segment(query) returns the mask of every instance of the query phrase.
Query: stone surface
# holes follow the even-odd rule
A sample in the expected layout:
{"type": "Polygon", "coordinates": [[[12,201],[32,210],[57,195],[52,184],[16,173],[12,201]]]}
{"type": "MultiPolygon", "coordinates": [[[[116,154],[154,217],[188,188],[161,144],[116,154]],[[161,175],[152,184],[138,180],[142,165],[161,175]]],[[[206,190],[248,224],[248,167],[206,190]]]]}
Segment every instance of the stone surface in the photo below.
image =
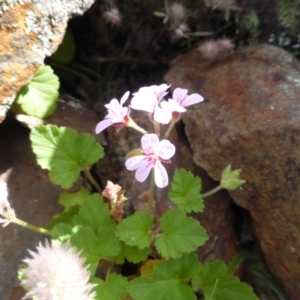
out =
{"type": "Polygon", "coordinates": [[[39,66],[43,63],[44,58],[54,52],[62,40],[67,24],[68,19],[77,14],[82,14],[95,1],[91,0],[81,0],[63,1],[59,0],[53,1],[41,0],[2,0],[0,4],[0,38],[1,42],[0,49],[0,123],[4,118],[6,113],[14,99],[16,94],[24,84],[28,83],[34,75],[39,66]]]}
{"type": "MultiPolygon", "coordinates": [[[[51,218],[55,214],[59,213],[61,209],[57,202],[61,188],[52,184],[49,180],[47,171],[43,170],[36,164],[36,160],[31,148],[29,138],[29,130],[9,116],[0,126],[0,181],[6,181],[9,189],[9,200],[12,206],[15,210],[18,218],[38,226],[44,226],[51,218]]],[[[45,236],[33,232],[29,230],[14,224],[10,224],[4,228],[0,227],[0,300],[20,300],[24,293],[17,280],[17,270],[22,261],[27,255],[27,249],[34,249],[39,241],[44,240],[45,236]]],[[[75,129],[81,133],[85,132],[93,134],[98,117],[87,106],[76,99],[64,95],[60,97],[57,108],[53,115],[43,122],[54,124],[58,126],[69,126],[75,129]]],[[[31,127],[43,120],[24,116],[20,119],[28,126],[31,127]]],[[[79,180],[76,186],[83,183],[79,180]]]]}
{"type": "Polygon", "coordinates": [[[300,227],[299,223],[300,215],[300,136],[299,132],[300,124],[300,63],[287,52],[273,46],[259,45],[258,47],[242,50],[212,62],[203,61],[196,51],[190,52],[174,60],[168,73],[165,78],[169,85],[186,87],[190,93],[195,92],[202,94],[205,98],[205,102],[195,106],[183,116],[185,130],[192,149],[194,162],[205,169],[212,178],[219,181],[221,171],[230,162],[234,168],[243,169],[241,176],[248,181],[243,187],[230,193],[236,203],[250,211],[254,232],[270,269],[292,300],[299,300],[300,286],[300,227]]]}
{"type": "MultiPolygon", "coordinates": [[[[127,204],[127,213],[131,213],[133,210],[140,211],[147,211],[148,207],[148,200],[144,193],[149,189],[149,179],[142,183],[137,182],[134,178],[134,172],[128,171],[124,165],[126,154],[132,150],[140,147],[141,134],[130,128],[123,128],[120,132],[116,132],[116,128],[111,127],[106,130],[104,134],[106,141],[105,151],[106,155],[104,159],[101,160],[97,163],[99,176],[103,179],[103,184],[106,184],[105,180],[110,180],[121,185],[123,189],[127,190],[125,196],[129,199],[127,204]]],[[[231,201],[226,191],[222,191],[205,200],[205,212],[192,215],[201,222],[210,237],[206,244],[198,249],[198,256],[203,260],[221,259],[228,262],[237,252],[237,241],[233,226],[233,216],[231,208],[231,201]]],[[[188,143],[179,126],[177,131],[172,133],[169,139],[176,147],[176,154],[171,160],[172,164],[165,164],[170,180],[172,179],[175,168],[184,168],[201,177],[203,184],[203,191],[206,192],[219,184],[212,180],[203,169],[198,167],[193,163],[190,149],[188,143]]],[[[165,212],[174,206],[168,199],[167,193],[168,188],[160,189],[156,187],[155,196],[156,204],[155,215],[160,216],[165,212]]],[[[149,132],[153,132],[153,126],[145,112],[135,112],[132,110],[131,115],[135,121],[149,132]]]]}

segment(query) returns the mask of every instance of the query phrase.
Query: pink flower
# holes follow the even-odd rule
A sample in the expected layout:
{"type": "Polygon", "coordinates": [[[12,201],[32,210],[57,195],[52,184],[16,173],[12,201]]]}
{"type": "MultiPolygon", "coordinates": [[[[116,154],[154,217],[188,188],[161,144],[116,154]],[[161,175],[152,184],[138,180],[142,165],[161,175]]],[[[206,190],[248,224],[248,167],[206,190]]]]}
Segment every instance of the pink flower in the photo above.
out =
{"type": "Polygon", "coordinates": [[[145,130],[140,127],[129,117],[130,107],[123,107],[124,102],[125,103],[129,96],[129,91],[127,91],[123,96],[120,101],[120,104],[117,99],[114,99],[108,104],[104,106],[108,109],[108,113],[104,120],[98,123],[95,130],[96,134],[100,133],[101,132],[108,127],[112,125],[117,126],[120,131],[124,126],[126,126],[131,127],[143,133],[143,134],[147,133],[145,130]]]}
{"type": "Polygon", "coordinates": [[[129,91],[127,91],[123,96],[120,101],[120,104],[117,99],[115,99],[111,100],[109,104],[108,104],[104,106],[108,109],[108,113],[104,120],[98,123],[96,127],[96,134],[100,133],[101,132],[108,127],[112,125],[119,127],[119,130],[123,128],[127,123],[129,120],[129,116],[130,108],[128,107],[123,107],[124,102],[125,103],[129,96],[129,91]]]}
{"type": "Polygon", "coordinates": [[[169,103],[165,101],[162,101],[164,96],[168,94],[167,90],[170,86],[163,84],[159,86],[155,85],[148,87],[144,87],[140,88],[138,92],[134,94],[134,96],[131,101],[131,106],[133,109],[146,111],[151,113],[151,118],[155,120],[156,122],[164,124],[168,124],[170,121],[172,116],[171,111],[169,107],[169,103]]]}
{"type": "Polygon", "coordinates": [[[198,94],[194,93],[195,94],[188,95],[188,89],[176,88],[173,93],[173,99],[169,99],[168,101],[169,105],[169,109],[171,109],[172,113],[172,119],[168,129],[165,134],[166,137],[168,137],[176,122],[180,119],[181,113],[185,112],[186,111],[185,107],[198,103],[203,102],[204,98],[198,94]]]}
{"type": "Polygon", "coordinates": [[[159,141],[157,134],[144,134],[141,140],[141,149],[144,155],[138,155],[130,158],[126,160],[125,165],[127,169],[131,171],[136,170],[135,175],[136,180],[140,182],[144,182],[148,176],[152,168],[154,168],[154,176],[155,182],[158,187],[162,188],[168,185],[168,175],[166,170],[162,163],[171,163],[170,159],[175,153],[175,146],[166,140],[159,141]]]}
{"type": "Polygon", "coordinates": [[[176,88],[173,93],[173,99],[169,99],[169,104],[170,102],[172,111],[179,112],[184,112],[186,111],[185,107],[198,103],[203,102],[204,98],[198,94],[195,93],[190,95],[187,95],[188,91],[187,89],[177,88],[176,88]]]}

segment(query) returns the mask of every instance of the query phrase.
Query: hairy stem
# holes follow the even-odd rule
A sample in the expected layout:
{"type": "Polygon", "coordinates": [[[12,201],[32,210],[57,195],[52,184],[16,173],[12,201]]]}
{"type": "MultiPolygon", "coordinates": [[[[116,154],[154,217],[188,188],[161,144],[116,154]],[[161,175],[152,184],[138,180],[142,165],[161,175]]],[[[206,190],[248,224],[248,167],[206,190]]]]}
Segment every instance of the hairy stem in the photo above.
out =
{"type": "Polygon", "coordinates": [[[214,194],[220,190],[224,188],[220,185],[214,188],[210,191],[202,195],[204,199],[205,198],[206,198],[214,194]]]}
{"type": "Polygon", "coordinates": [[[100,194],[102,194],[102,190],[90,172],[91,171],[87,168],[86,168],[84,169],[83,170],[83,171],[87,177],[87,178],[92,185],[93,185],[100,194]]]}
{"type": "Polygon", "coordinates": [[[14,220],[12,222],[21,226],[25,227],[29,229],[37,232],[40,233],[44,234],[49,235],[51,236],[51,232],[43,228],[38,227],[21,220],[17,218],[14,218],[14,220]]]}
{"type": "Polygon", "coordinates": [[[149,208],[148,210],[150,214],[152,213],[152,209],[154,200],[154,190],[155,186],[154,177],[154,169],[152,169],[151,172],[150,186],[149,191],[149,208]]]}

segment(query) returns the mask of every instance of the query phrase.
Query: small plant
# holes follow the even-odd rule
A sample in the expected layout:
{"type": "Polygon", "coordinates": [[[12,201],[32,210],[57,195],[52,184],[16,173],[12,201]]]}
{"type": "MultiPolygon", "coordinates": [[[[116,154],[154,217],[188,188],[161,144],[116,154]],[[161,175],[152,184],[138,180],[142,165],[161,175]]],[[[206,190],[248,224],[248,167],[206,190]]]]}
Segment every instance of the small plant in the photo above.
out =
{"type": "Polygon", "coordinates": [[[1,217],[0,222],[6,225],[13,222],[49,236],[51,244],[39,245],[36,252],[29,251],[31,258],[26,258],[20,272],[20,278],[28,297],[35,299],[97,299],[114,300],[123,299],[146,300],[158,299],[171,300],[178,299],[195,300],[201,298],[208,300],[258,300],[250,287],[232,275],[238,264],[234,261],[227,265],[219,260],[203,263],[199,261],[195,251],[207,242],[208,236],[205,230],[198,221],[190,216],[190,212],[204,212],[204,199],[222,188],[234,189],[246,182],[239,178],[240,170],[232,171],[229,165],[222,174],[220,186],[206,193],[201,193],[201,179],[185,169],[176,169],[168,191],[168,197],[176,207],[167,211],[160,217],[153,214],[154,206],[154,189],[169,186],[169,179],[164,164],[170,163],[176,150],[174,145],[167,139],[174,125],[185,111],[186,107],[204,101],[203,97],[197,94],[188,95],[187,89],[175,88],[172,98],[165,100],[169,86],[164,84],[142,88],[134,94],[129,106],[123,107],[129,97],[129,91],[120,100],[114,99],[106,106],[108,114],[96,127],[97,134],[110,126],[117,126],[119,131],[126,126],[141,132],[141,148],[133,150],[127,155],[125,165],[129,171],[135,171],[135,179],[139,182],[144,182],[150,175],[150,188],[147,192],[149,201],[147,211],[138,211],[130,216],[125,216],[123,208],[127,200],[121,187],[109,181],[103,192],[89,171],[91,166],[104,156],[103,148],[88,134],[79,134],[71,128],[43,125],[32,129],[30,136],[33,150],[41,167],[48,170],[52,182],[66,188],[71,187],[83,171],[98,193],[91,194],[84,186],[77,193],[62,193],[58,202],[64,207],[63,212],[55,216],[45,229],[36,227],[18,219],[7,200],[6,185],[1,183],[0,213],[1,217]],[[147,111],[154,126],[154,133],[149,133],[134,122],[130,116],[130,109],[147,111]],[[132,279],[122,276],[117,265],[121,265],[126,261],[140,265],[140,270],[132,279]],[[169,124],[164,139],[160,140],[160,126],[169,124]]]}

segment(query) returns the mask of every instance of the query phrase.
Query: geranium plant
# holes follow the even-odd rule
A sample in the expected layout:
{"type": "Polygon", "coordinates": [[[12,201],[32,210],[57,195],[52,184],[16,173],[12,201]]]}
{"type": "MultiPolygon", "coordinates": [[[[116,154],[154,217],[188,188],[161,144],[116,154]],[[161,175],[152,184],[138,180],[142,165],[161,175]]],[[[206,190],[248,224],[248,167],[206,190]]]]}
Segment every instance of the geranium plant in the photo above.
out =
{"type": "Polygon", "coordinates": [[[119,102],[116,98],[107,104],[108,114],[96,127],[96,134],[111,126],[117,126],[120,131],[125,125],[141,132],[141,148],[132,150],[126,157],[125,166],[130,171],[135,171],[135,179],[139,182],[143,182],[149,177],[150,182],[148,210],[136,212],[130,216],[124,214],[124,206],[127,200],[125,191],[118,185],[109,181],[103,192],[90,172],[90,167],[105,155],[103,149],[90,134],[79,134],[71,128],[44,125],[34,128],[30,135],[33,150],[40,166],[49,171],[51,181],[67,189],[71,187],[83,172],[94,187],[95,193],[91,194],[84,186],[76,193],[62,193],[58,202],[65,207],[63,212],[53,217],[52,221],[44,228],[39,228],[18,219],[7,200],[6,184],[1,184],[0,213],[1,217],[0,222],[6,225],[13,222],[43,233],[49,236],[49,243],[38,245],[36,251],[29,251],[29,257],[25,259],[20,274],[21,283],[27,291],[27,297],[34,299],[59,299],[63,300],[80,299],[92,299],[115,300],[121,299],[150,300],[156,299],[169,300],[179,299],[192,300],[200,299],[211,300],[258,300],[251,287],[232,275],[236,267],[218,260],[204,263],[198,260],[196,253],[197,248],[203,246],[208,238],[206,231],[197,220],[190,216],[190,212],[203,212],[204,206],[203,199],[222,188],[234,189],[246,182],[239,178],[239,170],[232,171],[229,165],[223,172],[220,186],[203,194],[201,190],[201,179],[185,169],[176,169],[170,185],[164,164],[170,163],[176,150],[172,142],[166,139],[174,126],[188,106],[202,102],[204,98],[197,94],[188,95],[187,89],[175,88],[172,98],[165,100],[169,86],[164,84],[157,86],[144,87],[134,94],[129,106],[123,107],[130,95],[127,91],[119,102]],[[160,217],[154,215],[154,189],[168,187],[168,197],[174,204],[174,208],[167,211],[160,217]],[[154,132],[150,133],[136,124],[130,117],[130,109],[142,110],[149,113],[149,121],[154,124],[154,132]],[[139,265],[139,271],[131,278],[124,277],[117,266],[126,261],[139,265]],[[160,139],[160,126],[169,124],[165,138],[160,139]]]}

